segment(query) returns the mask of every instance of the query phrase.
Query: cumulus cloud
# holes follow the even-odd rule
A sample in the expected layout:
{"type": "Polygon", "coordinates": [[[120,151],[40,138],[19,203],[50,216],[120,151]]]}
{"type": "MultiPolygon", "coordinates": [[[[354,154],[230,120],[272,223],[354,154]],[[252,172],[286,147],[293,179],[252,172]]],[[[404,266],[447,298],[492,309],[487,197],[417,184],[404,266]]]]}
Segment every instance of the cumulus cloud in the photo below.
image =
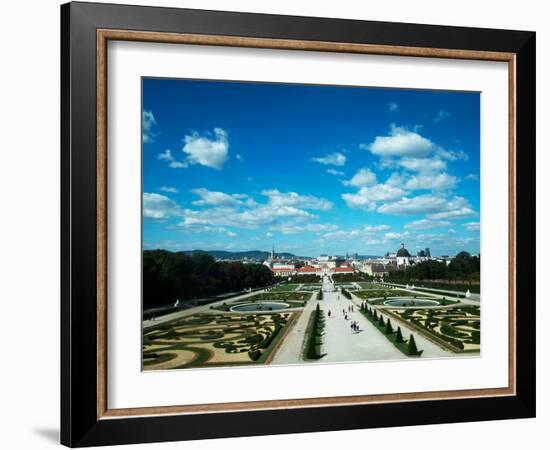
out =
{"type": "Polygon", "coordinates": [[[466,175],[465,179],[469,180],[473,180],[475,181],[479,180],[479,175],[477,174],[471,173],[467,175],[466,175]]]}
{"type": "Polygon", "coordinates": [[[438,221],[426,219],[420,219],[422,220],[417,220],[409,223],[405,225],[405,229],[416,230],[422,230],[435,228],[440,227],[449,227],[452,225],[451,222],[445,221],[438,221]]]}
{"type": "Polygon", "coordinates": [[[158,154],[157,157],[160,160],[168,162],[169,167],[174,168],[184,168],[188,167],[188,163],[184,161],[180,161],[175,158],[172,154],[171,150],[170,149],[166,149],[165,151],[158,154]]]}
{"type": "Polygon", "coordinates": [[[439,212],[446,209],[447,201],[446,197],[430,194],[426,194],[410,198],[408,197],[404,197],[397,201],[392,203],[385,203],[378,208],[379,212],[383,213],[401,215],[410,215],[432,213],[439,212]]]}
{"type": "Polygon", "coordinates": [[[172,216],[182,216],[182,211],[176,202],[163,195],[155,193],[143,193],[143,217],[153,219],[164,220],[172,216]]]}
{"type": "Polygon", "coordinates": [[[443,171],[447,169],[447,165],[445,161],[437,157],[431,158],[403,158],[397,161],[396,165],[400,166],[410,171],[419,172],[430,172],[443,171]]]}
{"type": "Polygon", "coordinates": [[[469,159],[468,154],[461,150],[457,151],[447,150],[441,148],[436,152],[438,156],[444,159],[446,159],[450,161],[458,161],[456,160],[466,161],[469,159]]]}
{"type": "Polygon", "coordinates": [[[310,223],[301,225],[293,223],[283,223],[279,224],[270,226],[269,230],[280,232],[284,234],[292,234],[304,232],[312,232],[317,233],[327,231],[332,231],[338,229],[338,226],[331,224],[310,223]]]}
{"type": "Polygon", "coordinates": [[[391,124],[390,128],[390,132],[388,136],[377,136],[373,142],[369,144],[363,144],[359,147],[369,150],[372,153],[381,157],[389,158],[392,157],[425,157],[435,148],[434,144],[428,139],[413,131],[391,124]]]}
{"type": "Polygon", "coordinates": [[[440,194],[425,194],[414,197],[405,197],[395,202],[386,203],[380,206],[377,211],[383,213],[399,215],[407,215],[426,214],[428,219],[435,220],[448,220],[477,215],[472,209],[467,199],[457,196],[450,198],[440,194]]]}
{"type": "Polygon", "coordinates": [[[404,190],[398,187],[390,185],[386,183],[387,184],[379,184],[369,187],[361,187],[357,193],[353,194],[347,193],[341,195],[343,199],[350,208],[366,208],[370,210],[375,210],[378,202],[391,200],[399,198],[405,194],[404,190]]]}
{"type": "MultiPolygon", "coordinates": [[[[184,144],[182,151],[184,155],[182,159],[173,155],[171,149],[167,149],[156,156],[159,160],[166,161],[171,168],[186,168],[192,165],[201,165],[212,168],[217,170],[221,170],[228,157],[229,142],[227,132],[220,128],[214,128],[213,133],[209,133],[202,135],[196,132],[185,136],[183,140],[184,144]]],[[[242,159],[239,154],[236,159],[242,159]]]]}
{"type": "Polygon", "coordinates": [[[457,178],[446,173],[438,173],[440,174],[424,175],[420,175],[409,178],[405,184],[406,189],[413,190],[441,190],[452,189],[456,186],[457,178]]]}
{"type": "Polygon", "coordinates": [[[282,192],[277,189],[272,189],[268,190],[263,190],[261,194],[268,197],[270,205],[278,208],[291,206],[301,208],[317,210],[329,210],[333,207],[332,203],[327,200],[310,195],[301,195],[295,192],[282,192]]]}
{"type": "Polygon", "coordinates": [[[207,135],[202,135],[195,133],[184,137],[184,145],[182,150],[186,155],[186,161],[190,164],[198,164],[218,170],[222,169],[224,164],[228,158],[229,143],[226,131],[220,128],[214,128],[213,136],[207,135]]]}
{"type": "Polygon", "coordinates": [[[311,159],[314,161],[326,165],[340,166],[344,166],[347,158],[344,154],[338,152],[334,152],[321,157],[315,157],[311,159]]]}
{"type": "Polygon", "coordinates": [[[464,228],[469,231],[479,231],[480,229],[480,223],[478,222],[470,222],[463,224],[464,228]]]}
{"type": "Polygon", "coordinates": [[[186,229],[196,229],[202,227],[235,227],[249,229],[254,229],[260,226],[268,226],[275,230],[287,233],[305,231],[317,232],[333,229],[334,225],[317,224],[310,222],[318,217],[309,210],[327,211],[332,207],[332,203],[324,199],[308,195],[304,195],[293,192],[282,192],[276,189],[265,190],[260,193],[266,198],[266,202],[258,202],[246,194],[230,193],[211,191],[206,188],[198,188],[191,191],[200,198],[191,203],[204,208],[198,209],[187,208],[182,211],[183,220],[177,226],[186,229]]]}
{"type": "Polygon", "coordinates": [[[332,175],[339,176],[343,176],[346,174],[342,171],[341,171],[333,169],[327,169],[326,172],[332,175]]]}
{"type": "Polygon", "coordinates": [[[385,241],[390,241],[401,240],[403,236],[399,233],[392,232],[388,233],[385,233],[384,238],[385,241]]]}
{"type": "Polygon", "coordinates": [[[249,198],[249,196],[245,194],[227,194],[223,192],[215,191],[211,191],[205,188],[197,188],[190,191],[200,197],[200,199],[192,202],[194,205],[201,206],[209,205],[210,206],[238,206],[245,203],[252,204],[253,200],[249,198]]]}
{"type": "Polygon", "coordinates": [[[154,128],[156,127],[157,123],[154,115],[151,110],[144,110],[142,113],[142,140],[144,144],[154,142],[154,138],[156,137],[157,133],[154,132],[154,128]]]}
{"type": "Polygon", "coordinates": [[[174,187],[167,186],[164,186],[160,187],[160,189],[161,191],[169,193],[176,194],[178,193],[178,189],[174,187]]]}
{"type": "Polygon", "coordinates": [[[345,181],[344,184],[349,186],[360,187],[370,186],[376,183],[377,179],[376,174],[367,168],[361,168],[349,181],[345,181]]]}
{"type": "Polygon", "coordinates": [[[430,214],[428,217],[432,219],[450,219],[450,220],[463,218],[477,216],[477,213],[469,207],[460,207],[455,209],[451,209],[437,213],[430,214]]]}

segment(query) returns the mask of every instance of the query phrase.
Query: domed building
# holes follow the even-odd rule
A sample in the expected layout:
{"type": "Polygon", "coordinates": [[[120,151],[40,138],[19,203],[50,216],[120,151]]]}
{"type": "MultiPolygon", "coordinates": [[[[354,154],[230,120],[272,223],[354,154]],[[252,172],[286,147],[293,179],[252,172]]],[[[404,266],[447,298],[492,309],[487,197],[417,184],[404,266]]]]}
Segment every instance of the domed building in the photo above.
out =
{"type": "Polygon", "coordinates": [[[396,257],[397,266],[406,266],[411,265],[412,261],[412,257],[408,250],[404,247],[406,246],[402,242],[401,247],[398,251],[397,250],[396,257]]]}

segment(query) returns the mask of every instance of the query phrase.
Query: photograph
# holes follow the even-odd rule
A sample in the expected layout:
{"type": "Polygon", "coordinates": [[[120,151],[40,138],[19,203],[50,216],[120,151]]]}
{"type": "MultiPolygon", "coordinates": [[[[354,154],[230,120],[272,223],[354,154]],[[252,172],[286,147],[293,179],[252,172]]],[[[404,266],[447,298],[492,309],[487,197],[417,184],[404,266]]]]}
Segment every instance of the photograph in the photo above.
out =
{"type": "Polygon", "coordinates": [[[141,77],[142,216],[142,325],[142,371],[228,367],[341,363],[398,360],[402,363],[423,359],[481,357],[480,226],[480,92],[293,83],[141,77]]]}

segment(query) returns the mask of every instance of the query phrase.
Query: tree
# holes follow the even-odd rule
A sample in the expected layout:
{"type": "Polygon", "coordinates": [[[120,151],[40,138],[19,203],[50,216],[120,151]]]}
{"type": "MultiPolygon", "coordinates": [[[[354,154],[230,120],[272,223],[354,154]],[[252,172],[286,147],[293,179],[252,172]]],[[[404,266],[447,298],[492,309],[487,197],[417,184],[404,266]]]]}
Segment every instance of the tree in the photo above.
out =
{"type": "Polygon", "coordinates": [[[386,334],[390,334],[393,333],[393,329],[389,318],[388,317],[386,324],[385,332],[386,334]]]}
{"type": "Polygon", "coordinates": [[[395,339],[397,343],[403,343],[404,341],[403,336],[401,330],[402,329],[398,326],[396,337],[395,339]]]}
{"type": "Polygon", "coordinates": [[[415,342],[414,335],[411,334],[408,344],[407,354],[411,356],[417,356],[419,353],[415,342]]]}

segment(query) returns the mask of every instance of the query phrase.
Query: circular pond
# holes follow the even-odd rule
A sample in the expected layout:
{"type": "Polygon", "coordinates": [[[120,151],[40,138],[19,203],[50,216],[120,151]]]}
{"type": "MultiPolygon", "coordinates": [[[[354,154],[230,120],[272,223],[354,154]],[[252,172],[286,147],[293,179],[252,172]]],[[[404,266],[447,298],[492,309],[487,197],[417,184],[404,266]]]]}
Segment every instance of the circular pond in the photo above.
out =
{"type": "Polygon", "coordinates": [[[291,306],[287,303],[277,302],[259,302],[257,303],[251,303],[241,304],[231,307],[229,311],[236,312],[258,312],[275,311],[287,309],[291,306]]]}
{"type": "Polygon", "coordinates": [[[426,299],[402,298],[393,298],[395,299],[386,300],[384,303],[385,306],[402,307],[429,307],[441,305],[438,301],[434,300],[426,299]]]}

